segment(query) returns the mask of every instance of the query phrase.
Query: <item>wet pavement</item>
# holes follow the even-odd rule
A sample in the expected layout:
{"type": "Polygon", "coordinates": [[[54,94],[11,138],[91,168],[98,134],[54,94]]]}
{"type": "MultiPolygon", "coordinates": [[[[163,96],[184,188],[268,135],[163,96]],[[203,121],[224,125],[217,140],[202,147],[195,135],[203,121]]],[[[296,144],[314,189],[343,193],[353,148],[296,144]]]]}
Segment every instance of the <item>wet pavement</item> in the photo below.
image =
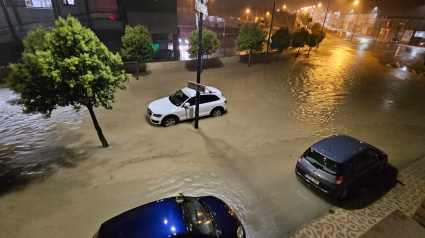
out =
{"type": "MultiPolygon", "coordinates": [[[[5,211],[0,218],[0,237],[90,237],[102,222],[130,208],[165,197],[174,196],[181,192],[190,196],[214,195],[224,200],[237,212],[243,223],[249,237],[281,237],[290,234],[298,227],[320,216],[336,205],[312,191],[297,180],[294,173],[294,166],[300,154],[313,143],[331,134],[344,133],[375,145],[389,155],[390,168],[385,189],[374,191],[379,184],[364,188],[378,200],[394,187],[397,173],[425,155],[425,105],[425,77],[384,66],[398,50],[392,46],[352,43],[331,37],[326,39],[317,51],[306,58],[304,53],[296,60],[293,52],[267,64],[256,64],[249,68],[244,64],[238,63],[203,71],[202,83],[219,88],[227,99],[229,110],[223,117],[201,119],[199,130],[193,129],[193,122],[185,122],[171,128],[163,128],[150,125],[145,116],[146,107],[151,101],[170,94],[179,88],[185,87],[187,80],[195,79],[196,73],[182,69],[157,71],[129,83],[129,90],[118,93],[120,101],[112,111],[97,110],[98,120],[111,146],[106,149],[101,149],[93,126],[85,111],[77,113],[65,108],[58,111],[47,121],[36,115],[21,115],[18,107],[4,103],[14,97],[7,89],[0,89],[1,133],[0,143],[1,179],[9,184],[0,196],[0,210],[5,211]],[[21,176],[37,172],[43,180],[29,178],[21,181],[21,176]]],[[[399,50],[396,57],[412,58],[412,52],[399,50]]],[[[419,58],[425,52],[416,51],[419,58]]]]}

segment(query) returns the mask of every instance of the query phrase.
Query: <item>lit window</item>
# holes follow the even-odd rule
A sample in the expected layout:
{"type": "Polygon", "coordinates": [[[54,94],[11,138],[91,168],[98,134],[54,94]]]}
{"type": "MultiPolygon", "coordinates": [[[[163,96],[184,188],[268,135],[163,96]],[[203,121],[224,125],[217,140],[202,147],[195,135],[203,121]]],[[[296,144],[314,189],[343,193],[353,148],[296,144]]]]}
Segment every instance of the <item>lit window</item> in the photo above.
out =
{"type": "Polygon", "coordinates": [[[75,4],[75,0],[63,0],[63,5],[72,6],[76,5],[75,4]]]}
{"type": "Polygon", "coordinates": [[[25,0],[26,7],[44,8],[52,8],[52,5],[51,0],[25,0]]]}

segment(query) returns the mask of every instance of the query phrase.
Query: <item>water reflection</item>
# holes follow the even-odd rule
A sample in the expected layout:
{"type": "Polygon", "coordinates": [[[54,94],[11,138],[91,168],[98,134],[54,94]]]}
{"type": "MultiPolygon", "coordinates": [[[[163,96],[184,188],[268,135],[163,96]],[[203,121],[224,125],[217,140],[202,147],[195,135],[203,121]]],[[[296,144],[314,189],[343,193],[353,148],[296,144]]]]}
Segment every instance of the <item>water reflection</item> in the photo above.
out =
{"type": "Polygon", "coordinates": [[[0,194],[10,187],[23,185],[35,178],[39,178],[63,165],[62,159],[71,156],[71,152],[63,148],[58,141],[63,135],[63,131],[59,133],[62,130],[70,130],[77,129],[80,125],[82,120],[87,114],[81,110],[78,114],[69,107],[56,109],[52,114],[51,118],[47,119],[39,114],[22,114],[21,106],[11,105],[8,101],[18,97],[7,89],[0,89],[0,189],[0,194]]]}

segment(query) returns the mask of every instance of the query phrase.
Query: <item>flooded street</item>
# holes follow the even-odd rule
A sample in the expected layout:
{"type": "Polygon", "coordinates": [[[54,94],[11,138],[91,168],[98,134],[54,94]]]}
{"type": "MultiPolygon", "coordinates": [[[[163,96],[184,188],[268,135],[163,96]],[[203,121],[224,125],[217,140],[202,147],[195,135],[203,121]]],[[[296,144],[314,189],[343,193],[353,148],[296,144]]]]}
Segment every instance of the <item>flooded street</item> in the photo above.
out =
{"type": "Polygon", "coordinates": [[[374,145],[387,153],[392,167],[399,171],[425,155],[425,77],[385,66],[395,60],[412,60],[425,54],[424,50],[366,41],[350,43],[332,37],[326,39],[316,52],[312,51],[309,59],[302,55],[296,60],[293,53],[282,56],[280,60],[248,67],[243,63],[228,64],[220,68],[204,70],[201,83],[219,88],[227,99],[228,112],[219,118],[200,119],[200,129],[195,130],[192,122],[184,122],[174,127],[166,128],[151,125],[145,115],[147,106],[152,101],[171,94],[196,78],[196,73],[182,69],[155,71],[140,79],[130,81],[128,90],[118,93],[119,101],[111,112],[100,108],[95,111],[100,125],[111,146],[105,149],[101,148],[93,125],[84,108],[77,114],[69,108],[60,108],[47,120],[38,115],[21,115],[19,107],[5,103],[15,97],[8,89],[0,89],[0,211],[0,237],[91,237],[104,221],[133,207],[181,193],[190,196],[214,195],[222,199],[231,206],[242,220],[248,237],[284,237],[305,223],[327,212],[333,205],[299,182],[293,172],[297,159],[310,145],[323,138],[336,133],[347,134],[374,145]]]}

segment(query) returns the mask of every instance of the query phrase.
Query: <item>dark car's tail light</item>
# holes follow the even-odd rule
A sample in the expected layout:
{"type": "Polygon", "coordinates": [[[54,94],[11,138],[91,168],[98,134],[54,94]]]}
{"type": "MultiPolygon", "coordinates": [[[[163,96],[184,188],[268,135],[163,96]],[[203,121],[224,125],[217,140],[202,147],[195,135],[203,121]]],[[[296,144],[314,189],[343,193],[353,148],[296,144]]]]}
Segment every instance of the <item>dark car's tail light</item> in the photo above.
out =
{"type": "Polygon", "coordinates": [[[342,184],[343,182],[343,176],[340,176],[336,177],[333,183],[333,184],[338,186],[342,184]]]}

